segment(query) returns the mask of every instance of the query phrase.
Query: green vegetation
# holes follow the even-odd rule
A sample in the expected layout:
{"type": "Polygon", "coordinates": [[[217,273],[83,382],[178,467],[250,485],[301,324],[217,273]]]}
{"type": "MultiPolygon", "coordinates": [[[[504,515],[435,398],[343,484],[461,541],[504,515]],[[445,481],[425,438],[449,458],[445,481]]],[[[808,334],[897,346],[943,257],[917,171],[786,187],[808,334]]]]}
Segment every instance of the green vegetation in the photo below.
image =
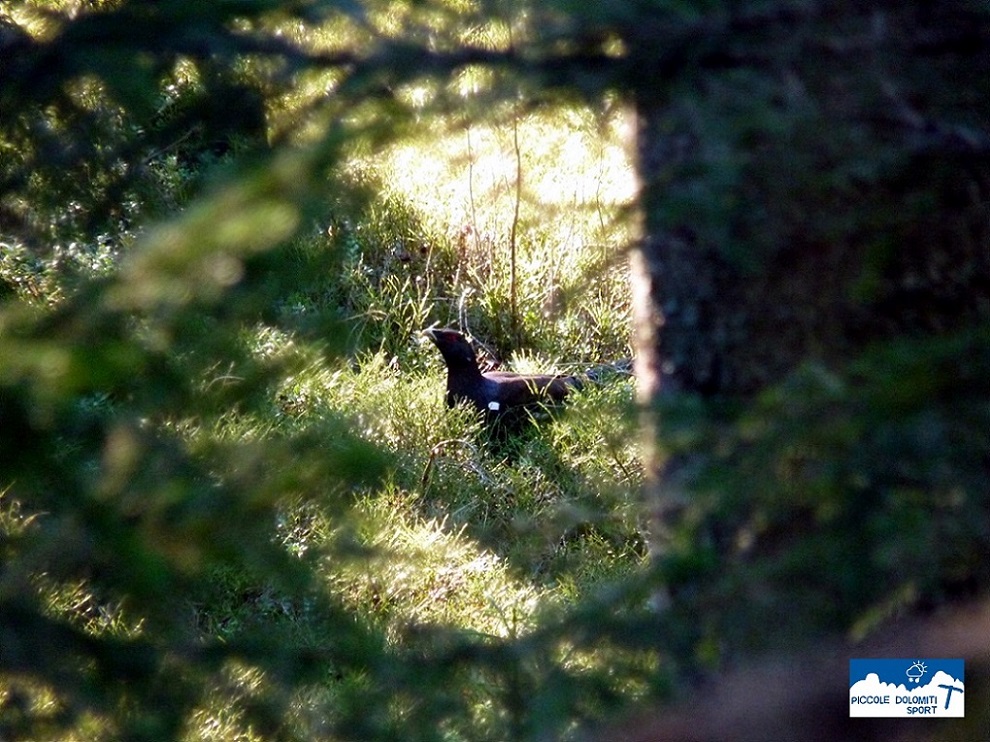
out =
{"type": "MultiPolygon", "coordinates": [[[[0,2],[0,520],[0,739],[389,740],[568,739],[750,652],[800,647],[827,633],[866,636],[893,615],[986,593],[990,578],[988,349],[986,275],[986,144],[954,186],[901,184],[926,221],[890,209],[900,191],[883,191],[863,214],[850,207],[895,157],[836,137],[815,154],[817,112],[793,108],[758,77],[700,79],[712,50],[692,45],[700,28],[723,28],[736,4],[518,2],[183,2],[0,2]],[[748,284],[736,294],[705,299],[743,306],[790,235],[817,245],[868,234],[867,268],[852,282],[862,297],[882,296],[897,245],[958,201],[984,216],[948,227],[965,259],[946,267],[935,247],[930,268],[950,275],[943,303],[917,310],[930,322],[834,353],[800,352],[797,367],[750,396],[672,394],[660,400],[661,440],[641,440],[632,378],[609,364],[629,358],[632,305],[624,249],[637,238],[637,207],[663,227],[686,218],[748,284]],[[512,369],[578,371],[604,363],[603,379],[509,438],[492,438],[467,408],[444,408],[442,360],[417,330],[434,323],[466,326],[512,369]],[[706,144],[662,204],[639,198],[630,107],[644,103],[635,49],[645,36],[674,38],[662,94],[677,102],[706,144]],[[644,503],[641,447],[667,461],[686,494],[658,552],[656,502],[644,503]],[[848,211],[807,216],[800,204],[841,191],[848,211]],[[965,294],[959,322],[938,326],[936,310],[965,294]],[[865,161],[852,173],[824,167],[849,152],[865,161]]],[[[975,117],[955,134],[978,133],[987,100],[973,93],[975,117]]]]}
{"type": "MultiPolygon", "coordinates": [[[[595,193],[553,193],[572,214],[559,237],[534,193],[506,193],[493,139],[519,131],[569,148],[572,161],[603,169],[606,159],[585,145],[597,126],[593,116],[553,133],[565,116],[517,112],[510,122],[433,123],[436,146],[402,144],[373,157],[363,153],[382,122],[369,119],[337,133],[314,116],[286,125],[334,75],[286,80],[264,60],[154,59],[125,26],[163,24],[156,43],[181,49],[183,29],[195,22],[229,42],[228,19],[174,2],[153,13],[119,2],[69,20],[38,3],[14,7],[9,42],[24,51],[21,81],[32,88],[4,87],[4,109],[18,112],[4,135],[5,159],[2,348],[3,623],[0,737],[9,738],[257,739],[299,737],[500,739],[535,724],[555,733],[600,713],[599,690],[571,688],[565,674],[608,674],[602,657],[533,637],[598,589],[644,564],[642,519],[635,505],[639,468],[628,444],[631,379],[621,376],[578,397],[572,411],[541,422],[511,441],[492,443],[468,410],[443,407],[443,365],[416,333],[431,322],[464,322],[499,350],[526,347],[516,363],[572,369],[628,356],[625,274],[609,255],[624,236],[606,234],[617,204],[605,201],[606,180],[580,182],[595,193]],[[48,78],[58,92],[44,108],[43,43],[61,33],[62,67],[48,78]],[[84,26],[124,35],[137,47],[90,48],[84,26]],[[534,717],[531,692],[552,678],[542,693],[560,709],[545,718],[534,717]],[[431,191],[416,187],[414,153],[430,167],[431,191]],[[507,280],[510,232],[517,251],[514,289],[507,280]],[[259,113],[273,122],[271,131],[251,129],[259,113]],[[39,125],[55,129],[49,141],[37,137],[39,125]]],[[[528,182],[554,177],[555,157],[529,145],[515,154],[528,182]]],[[[278,15],[253,21],[300,35],[300,28],[278,15]]],[[[317,44],[343,32],[330,26],[301,36],[317,44]]]]}

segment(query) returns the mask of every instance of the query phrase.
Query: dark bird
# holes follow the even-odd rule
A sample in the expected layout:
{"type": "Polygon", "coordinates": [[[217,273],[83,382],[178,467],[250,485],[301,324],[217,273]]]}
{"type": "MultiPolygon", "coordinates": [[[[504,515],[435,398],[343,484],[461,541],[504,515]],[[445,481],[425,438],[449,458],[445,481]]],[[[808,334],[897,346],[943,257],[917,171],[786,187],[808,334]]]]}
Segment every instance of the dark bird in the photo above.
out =
{"type": "Polygon", "coordinates": [[[454,329],[430,328],[423,331],[437,346],[447,366],[447,380],[446,403],[450,407],[463,400],[468,401],[490,420],[500,419],[508,413],[531,409],[541,404],[561,402],[572,390],[582,388],[582,377],[575,376],[540,374],[524,374],[496,371],[484,373],[480,370],[474,350],[464,335],[454,329]]]}

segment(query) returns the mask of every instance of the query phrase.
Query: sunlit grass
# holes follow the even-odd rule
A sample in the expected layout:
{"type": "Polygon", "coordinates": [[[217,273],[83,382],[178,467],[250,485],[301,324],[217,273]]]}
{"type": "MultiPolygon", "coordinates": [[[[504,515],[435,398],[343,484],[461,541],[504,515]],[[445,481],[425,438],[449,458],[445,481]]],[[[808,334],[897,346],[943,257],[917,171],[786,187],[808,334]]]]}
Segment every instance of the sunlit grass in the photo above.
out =
{"type": "Polygon", "coordinates": [[[435,125],[423,138],[394,146],[378,161],[389,188],[418,210],[438,232],[453,236],[470,227],[471,240],[505,245],[509,237],[516,208],[517,173],[521,174],[520,241],[531,263],[546,263],[547,251],[567,257],[574,268],[588,258],[582,253],[621,249],[631,237],[622,215],[636,194],[636,183],[628,152],[632,134],[630,121],[619,109],[603,117],[578,109],[556,108],[513,116],[496,123],[451,122],[448,131],[439,134],[435,125]]]}
{"type": "Polygon", "coordinates": [[[416,495],[407,491],[394,489],[368,498],[361,504],[362,540],[372,551],[368,560],[354,563],[331,578],[335,591],[342,593],[355,605],[386,625],[401,627],[412,624],[432,624],[458,626],[462,630],[503,637],[521,628],[519,622],[532,627],[544,591],[512,575],[510,565],[495,553],[478,545],[465,532],[465,527],[454,528],[448,520],[427,519],[416,512],[416,495]]]}
{"type": "MultiPolygon", "coordinates": [[[[398,650],[414,627],[442,627],[493,640],[523,637],[554,611],[576,604],[595,590],[640,568],[644,562],[634,490],[640,477],[638,466],[621,442],[628,431],[629,379],[619,376],[574,398],[574,414],[545,419],[506,449],[489,440],[469,409],[447,409],[443,403],[443,368],[432,347],[412,341],[405,358],[412,371],[378,353],[348,363],[311,356],[276,392],[272,417],[229,416],[211,436],[251,440],[303,430],[328,417],[345,417],[358,437],[392,451],[385,484],[357,493],[346,520],[338,519],[315,498],[285,502],[277,531],[292,554],[317,560],[319,575],[328,592],[382,632],[398,650]]],[[[224,599],[204,608],[203,626],[210,634],[235,635],[239,624],[273,610],[270,620],[295,623],[291,633],[304,641],[319,628],[305,612],[278,613],[278,596],[235,575],[217,575],[224,599]]],[[[255,739],[235,711],[214,704],[225,698],[249,699],[258,680],[245,670],[231,671],[230,682],[200,709],[187,737],[195,740],[255,739]]],[[[297,701],[301,723],[310,728],[355,678],[335,676],[297,701]]],[[[478,723],[497,730],[506,721],[483,679],[465,688],[478,723]]],[[[288,336],[261,328],[255,349],[262,356],[305,354],[288,336]]],[[[612,651],[592,652],[565,652],[555,659],[576,672],[607,667],[612,651]]],[[[634,675],[645,658],[614,655],[634,675]]],[[[619,677],[616,682],[625,689],[635,688],[619,677]]],[[[340,499],[338,493],[326,493],[327,501],[340,499]]],[[[450,739],[468,738],[452,731],[450,739]]]]}
{"type": "MultiPolygon", "coordinates": [[[[493,641],[524,636],[555,611],[578,603],[595,589],[640,568],[645,560],[636,492],[642,474],[628,444],[631,381],[621,377],[574,396],[570,411],[541,419],[507,442],[492,440],[469,409],[444,407],[444,368],[434,347],[416,340],[416,331],[435,321],[457,324],[461,318],[515,370],[579,372],[591,364],[628,357],[628,294],[621,253],[632,233],[624,215],[636,192],[627,150],[632,132],[622,111],[596,112],[557,105],[543,110],[502,109],[489,116],[451,117],[423,127],[422,135],[346,164],[378,192],[359,211],[333,205],[332,226],[300,241],[300,252],[338,251],[340,266],[284,300],[278,311],[336,321],[341,335],[320,348],[282,328],[244,327],[244,339],[259,362],[279,371],[267,407],[235,408],[208,423],[193,419],[163,423],[190,451],[219,461],[214,475],[233,483],[260,475],[246,457],[298,434],[330,451],[343,428],[388,458],[382,483],[355,491],[285,491],[271,533],[294,557],[315,560],[318,584],[399,648],[411,627],[443,627],[493,641]],[[510,330],[510,295],[516,293],[520,340],[510,330]],[[510,251],[515,249],[515,286],[510,283],[510,251]],[[334,355],[343,348],[354,350],[346,359],[334,355]]],[[[246,625],[270,622],[301,643],[326,643],[318,620],[294,606],[284,607],[276,588],[234,571],[212,574],[216,593],[187,605],[192,630],[208,640],[229,641],[246,625]]],[[[246,726],[239,706],[263,695],[265,679],[249,667],[229,667],[187,724],[187,740],[264,739],[246,726]]],[[[54,614],[76,620],[87,632],[132,635],[142,627],[117,605],[88,594],[85,584],[46,586],[54,614]]],[[[296,126],[293,115],[334,88],[334,74],[313,72],[269,111],[273,135],[296,126]]],[[[225,234],[222,202],[211,211],[186,214],[205,223],[191,232],[242,246],[278,224],[278,215],[255,210],[259,223],[225,234]]],[[[310,729],[350,681],[328,672],[327,682],[296,702],[302,724],[310,729]]],[[[496,731],[507,723],[495,688],[480,679],[465,689],[479,722],[496,731]]],[[[582,667],[608,667],[612,655],[607,650],[552,659],[582,667]]],[[[494,81],[468,69],[455,77],[462,93],[474,96],[494,81]]],[[[506,28],[471,29],[473,43],[504,48],[506,28]]],[[[439,89],[434,82],[404,93],[426,110],[439,89]]],[[[326,135],[319,117],[295,131],[299,143],[326,135]]],[[[311,37],[314,49],[332,50],[342,42],[331,34],[311,37]]],[[[382,30],[398,33],[405,19],[379,19],[382,30]]],[[[288,38],[305,38],[309,29],[285,27],[288,38]]],[[[342,20],[333,33],[360,33],[342,20]]],[[[20,527],[9,512],[6,528],[20,527]]]]}

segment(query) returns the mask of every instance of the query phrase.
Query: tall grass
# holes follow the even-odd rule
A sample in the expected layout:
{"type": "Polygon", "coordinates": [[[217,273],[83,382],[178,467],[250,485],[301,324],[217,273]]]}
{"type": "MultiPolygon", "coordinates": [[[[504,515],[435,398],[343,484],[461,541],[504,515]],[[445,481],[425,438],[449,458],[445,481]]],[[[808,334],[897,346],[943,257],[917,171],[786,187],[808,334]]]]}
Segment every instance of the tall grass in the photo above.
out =
{"type": "Polygon", "coordinates": [[[513,114],[495,123],[446,121],[431,130],[428,138],[396,145],[378,159],[375,167],[385,199],[403,204],[417,226],[405,222],[392,238],[411,258],[412,276],[434,290],[426,300],[427,317],[451,325],[466,320],[471,330],[503,352],[525,346],[565,360],[598,360],[628,356],[628,289],[622,254],[631,234],[625,212],[634,195],[635,183],[627,155],[628,125],[619,111],[596,112],[559,108],[535,113],[513,114]],[[435,280],[438,267],[446,270],[441,281],[435,280]]]}

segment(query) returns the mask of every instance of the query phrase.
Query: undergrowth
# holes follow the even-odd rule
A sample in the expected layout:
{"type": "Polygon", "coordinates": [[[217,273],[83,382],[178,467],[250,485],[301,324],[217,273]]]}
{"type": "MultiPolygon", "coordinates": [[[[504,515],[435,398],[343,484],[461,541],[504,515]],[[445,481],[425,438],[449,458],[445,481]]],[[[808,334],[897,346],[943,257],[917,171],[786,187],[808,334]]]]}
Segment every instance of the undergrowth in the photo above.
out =
{"type": "MultiPolygon", "coordinates": [[[[505,244],[484,243],[469,230],[438,229],[436,212],[428,216],[395,189],[377,189],[382,174],[360,165],[352,171],[351,188],[289,253],[294,265],[281,267],[298,278],[276,306],[279,324],[248,328],[243,337],[258,359],[284,367],[266,406],[227,415],[215,429],[187,431],[192,440],[271,440],[307,433],[329,449],[337,425],[387,456],[381,486],[285,500],[276,530],[287,551],[314,565],[329,593],[399,648],[414,627],[438,626],[482,636],[514,638],[533,630],[545,614],[576,605],[598,589],[636,571],[646,560],[638,495],[641,472],[632,441],[632,381],[627,370],[610,372],[611,364],[628,358],[625,273],[598,249],[578,261],[562,246],[554,280],[568,288],[548,297],[546,266],[539,260],[553,236],[546,230],[519,232],[531,260],[519,275],[520,333],[511,335],[504,269],[505,244]],[[434,323],[461,325],[483,342],[482,363],[525,371],[579,372],[604,364],[603,380],[574,395],[566,408],[535,420],[508,440],[494,440],[469,408],[444,406],[445,369],[437,351],[418,331],[434,323]]],[[[321,645],[320,618],[242,573],[219,572],[212,592],[195,605],[196,622],[208,635],[235,636],[247,623],[266,622],[283,626],[294,643],[321,645]]],[[[362,681],[330,672],[325,684],[297,703],[303,719],[331,713],[362,681]]],[[[480,677],[465,686],[475,720],[492,739],[502,736],[505,723],[480,677]]],[[[189,738],[220,740],[239,728],[236,714],[209,706],[200,712],[189,738]]],[[[249,699],[257,679],[233,669],[226,693],[249,699]]],[[[567,660],[576,668],[607,661],[594,653],[567,660]]]]}
{"type": "MultiPolygon", "coordinates": [[[[558,107],[550,111],[435,121],[426,140],[394,146],[372,159],[355,155],[333,175],[339,185],[286,247],[212,266],[234,272],[215,279],[236,294],[238,279],[262,289],[254,323],[241,323],[232,346],[208,312],[168,331],[219,354],[189,386],[204,397],[242,383],[252,392],[208,413],[155,415],[127,422],[119,441],[152,440],[171,447],[168,461],[209,462],[191,478],[212,509],[213,485],[276,507],[276,521],[260,526],[285,553],[315,576],[321,595],[303,598],[249,565],[213,565],[206,581],[189,594],[169,596],[169,612],[184,616],[180,641],[233,644],[259,632],[286,647],[335,656],[340,625],[314,607],[328,602],[342,607],[367,636],[381,638],[378,653],[415,654],[421,633],[440,628],[496,648],[498,641],[522,641],[548,617],[581,603],[589,594],[638,569],[646,557],[637,492],[642,474],[631,441],[628,290],[621,250],[629,235],[619,213],[632,194],[621,142],[622,121],[611,114],[558,107]],[[485,367],[578,373],[595,366],[620,369],[573,395],[568,407],[535,419],[510,438],[493,438],[470,409],[444,406],[444,368],[438,353],[419,333],[434,323],[460,327],[479,341],[485,367]]],[[[38,253],[13,236],[0,234],[0,298],[57,311],[101,281],[113,282],[135,245],[150,239],[144,223],[170,214],[211,228],[224,213],[197,210],[197,198],[241,166],[242,140],[258,131],[226,131],[220,111],[221,143],[199,128],[188,138],[181,130],[186,103],[209,97],[209,83],[237,91],[241,78],[211,80],[181,63],[156,100],[158,129],[143,154],[147,168],[124,202],[87,233],[75,200],[53,210],[50,251],[38,253]]],[[[597,667],[603,675],[620,654],[537,645],[538,655],[464,670],[454,712],[438,739],[517,737],[528,713],[527,682],[554,694],[554,673],[597,667]]],[[[183,727],[185,739],[269,739],[250,722],[276,683],[245,661],[224,664],[210,691],[183,727]]],[[[144,624],[117,595],[103,595],[93,579],[65,582],[41,576],[33,587],[51,616],[93,636],[144,640],[144,624]]],[[[331,661],[291,705],[297,716],[281,722],[304,739],[319,736],[367,702],[368,678],[331,661]]],[[[95,428],[128,413],[129,398],[107,393],[78,399],[79,418],[95,428]]],[[[3,535],[13,537],[43,514],[20,512],[20,502],[9,497],[0,513],[3,535]]],[[[59,729],[64,740],[116,735],[96,714],[59,729]]],[[[66,714],[48,687],[20,685],[28,704],[66,714]]],[[[90,477],[114,466],[84,446],[72,452],[90,477]]],[[[159,318],[143,318],[124,331],[152,348],[159,318]]],[[[304,100],[285,97],[268,111],[273,132],[304,100]]],[[[168,472],[164,468],[141,481],[168,501],[168,472]]],[[[416,698],[390,700],[396,720],[415,714],[416,698]]],[[[79,181],[79,201],[103,199],[103,190],[79,181]]],[[[211,248],[190,240],[172,245],[174,253],[211,248]]],[[[196,562],[183,544],[169,543],[169,553],[196,562]]],[[[554,730],[570,724],[558,714],[539,722],[554,730]]],[[[95,87],[80,94],[96,109],[101,91],[95,87]]],[[[392,738],[390,731],[365,729],[360,737],[392,738]]],[[[112,130],[122,142],[130,135],[126,120],[112,130]]],[[[1,688],[0,704],[21,701],[1,688]]]]}

